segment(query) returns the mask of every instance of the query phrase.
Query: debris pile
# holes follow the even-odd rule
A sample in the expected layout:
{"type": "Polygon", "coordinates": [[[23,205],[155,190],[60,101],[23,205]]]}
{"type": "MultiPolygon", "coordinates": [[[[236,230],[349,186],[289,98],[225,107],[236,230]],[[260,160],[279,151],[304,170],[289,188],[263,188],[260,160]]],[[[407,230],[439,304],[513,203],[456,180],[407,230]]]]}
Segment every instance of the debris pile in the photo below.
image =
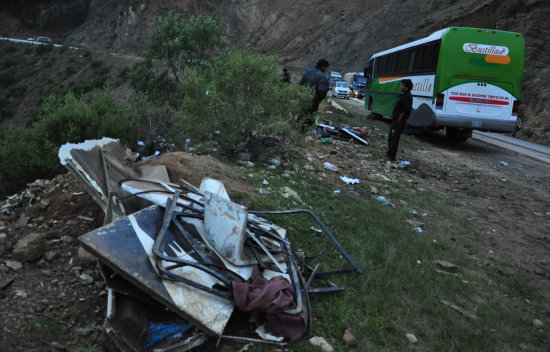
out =
{"type": "Polygon", "coordinates": [[[312,325],[309,295],[314,293],[339,291],[343,288],[324,278],[325,286],[312,288],[312,280],[332,275],[362,272],[317,215],[308,210],[253,211],[231,201],[223,183],[212,178],[204,178],[198,188],[182,178],[179,184],[173,183],[162,165],[138,169],[134,161],[135,157],[117,141],[106,138],[77,144],[65,144],[58,153],[61,161],[105,212],[104,226],[82,235],[80,240],[85,248],[96,257],[108,289],[106,329],[120,349],[126,351],[186,351],[202,344],[210,336],[248,342],[268,343],[284,346],[302,337],[312,325]],[[285,230],[265,218],[272,214],[307,214],[314,220],[352,268],[335,271],[319,272],[320,263],[312,267],[306,263],[303,254],[294,252],[285,230]],[[258,336],[227,336],[224,331],[235,308],[250,315],[250,320],[258,326],[255,331],[258,336]]]}

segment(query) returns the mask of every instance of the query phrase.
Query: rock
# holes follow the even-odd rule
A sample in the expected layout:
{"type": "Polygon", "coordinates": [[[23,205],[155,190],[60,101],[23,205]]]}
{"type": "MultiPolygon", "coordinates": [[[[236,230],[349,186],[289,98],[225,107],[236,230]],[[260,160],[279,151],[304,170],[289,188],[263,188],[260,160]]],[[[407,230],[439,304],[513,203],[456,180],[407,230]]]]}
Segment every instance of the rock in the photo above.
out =
{"type": "Polygon", "coordinates": [[[253,343],[249,343],[247,344],[241,348],[238,352],[244,352],[248,351],[252,349],[254,345],[253,343]]]}
{"type": "Polygon", "coordinates": [[[70,243],[73,242],[74,239],[70,236],[66,235],[61,238],[62,242],[66,243],[70,243]]]}
{"type": "Polygon", "coordinates": [[[5,233],[0,233],[0,256],[3,255],[6,251],[7,234],[5,233]]]}
{"type": "Polygon", "coordinates": [[[38,233],[30,233],[16,243],[15,247],[12,253],[12,258],[19,261],[24,262],[28,262],[35,261],[41,258],[44,253],[45,247],[45,235],[38,233]]]}
{"type": "Polygon", "coordinates": [[[6,262],[6,266],[11,269],[15,271],[17,271],[21,269],[22,267],[22,263],[18,261],[12,260],[7,260],[6,262]]]}
{"type": "Polygon", "coordinates": [[[25,291],[21,290],[15,290],[13,294],[13,296],[17,297],[26,298],[27,298],[27,293],[25,291]]]}
{"type": "Polygon", "coordinates": [[[440,270],[451,273],[458,273],[459,269],[457,268],[459,267],[454,264],[443,260],[434,260],[433,262],[439,270],[440,270]]]}
{"type": "Polygon", "coordinates": [[[280,189],[282,194],[285,198],[292,197],[294,198],[301,203],[303,203],[303,202],[297,193],[288,187],[284,187],[280,189]]]}
{"type": "Polygon", "coordinates": [[[16,224],[17,227],[21,227],[25,226],[30,218],[27,216],[23,214],[22,214],[17,221],[16,224]]]}
{"type": "Polygon", "coordinates": [[[87,285],[91,285],[94,281],[94,280],[90,275],[86,274],[82,274],[78,277],[83,281],[83,283],[87,285]]]}
{"type": "Polygon", "coordinates": [[[533,319],[532,322],[535,328],[542,328],[544,324],[543,323],[541,320],[537,319],[533,319]]]}
{"type": "Polygon", "coordinates": [[[407,332],[406,336],[410,343],[415,344],[417,343],[417,339],[414,334],[408,333],[407,332]]]}
{"type": "Polygon", "coordinates": [[[78,262],[84,264],[92,264],[96,263],[96,257],[91,254],[84,249],[83,247],[79,247],[78,250],[77,254],[78,256],[78,262]]]}
{"type": "Polygon", "coordinates": [[[345,334],[344,332],[343,339],[344,343],[348,346],[357,346],[358,343],[356,339],[352,334],[349,329],[346,329],[345,334]]]}
{"type": "Polygon", "coordinates": [[[45,235],[46,239],[58,239],[60,236],[60,231],[56,230],[52,230],[47,232],[46,233],[45,235]]]}
{"type": "Polygon", "coordinates": [[[51,250],[44,253],[44,259],[48,262],[52,262],[56,259],[60,258],[61,256],[60,252],[57,250],[51,250]]]}
{"type": "Polygon", "coordinates": [[[0,278],[0,290],[2,290],[9,286],[9,285],[14,281],[15,277],[6,276],[8,277],[4,277],[0,278]]]}
{"type": "Polygon", "coordinates": [[[45,210],[50,204],[49,200],[45,199],[42,199],[39,204],[39,207],[43,210],[45,210]]]}
{"type": "Polygon", "coordinates": [[[373,186],[370,187],[370,192],[373,194],[378,194],[379,192],[377,188],[373,186]]]}
{"type": "Polygon", "coordinates": [[[322,337],[316,336],[309,339],[309,340],[312,345],[321,347],[322,350],[326,352],[332,352],[334,351],[333,347],[322,337]]]}

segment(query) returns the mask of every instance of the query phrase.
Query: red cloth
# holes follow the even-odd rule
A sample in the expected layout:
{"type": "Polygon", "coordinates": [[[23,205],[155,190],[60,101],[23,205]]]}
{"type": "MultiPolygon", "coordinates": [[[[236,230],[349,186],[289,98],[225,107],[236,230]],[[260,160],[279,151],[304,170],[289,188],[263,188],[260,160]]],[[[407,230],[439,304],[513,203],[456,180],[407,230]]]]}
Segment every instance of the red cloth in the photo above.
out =
{"type": "Polygon", "coordinates": [[[277,276],[267,281],[261,274],[259,268],[255,266],[252,274],[247,282],[233,282],[232,285],[235,305],[240,310],[253,313],[256,318],[256,322],[260,325],[265,322],[265,327],[267,332],[275,336],[281,336],[286,338],[293,342],[300,338],[304,333],[307,327],[307,313],[304,311],[298,315],[290,315],[283,312],[286,310],[296,308],[296,294],[294,288],[286,279],[281,276],[277,276]]]}

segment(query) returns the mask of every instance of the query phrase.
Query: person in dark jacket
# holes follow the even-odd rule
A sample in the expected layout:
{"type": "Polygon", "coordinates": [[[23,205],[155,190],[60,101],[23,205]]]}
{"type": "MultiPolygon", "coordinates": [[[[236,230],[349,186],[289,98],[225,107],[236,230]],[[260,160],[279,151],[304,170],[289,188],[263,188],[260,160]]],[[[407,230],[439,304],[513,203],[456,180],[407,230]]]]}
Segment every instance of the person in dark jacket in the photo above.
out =
{"type": "Polygon", "coordinates": [[[315,94],[311,105],[303,111],[303,115],[306,115],[306,119],[305,123],[308,125],[312,125],[314,121],[311,115],[317,112],[320,103],[326,96],[329,89],[329,81],[325,74],[329,66],[329,61],[322,59],[317,62],[315,67],[310,69],[305,72],[299,84],[315,88],[315,94]]]}
{"type": "Polygon", "coordinates": [[[388,148],[387,155],[390,160],[395,161],[401,134],[407,125],[407,120],[412,112],[412,103],[413,99],[410,91],[413,89],[413,82],[409,79],[403,79],[400,88],[400,94],[397,102],[393,110],[391,126],[388,137],[388,148]]]}
{"type": "Polygon", "coordinates": [[[290,74],[286,68],[283,68],[283,75],[282,82],[289,83],[291,82],[291,78],[290,74]]]}

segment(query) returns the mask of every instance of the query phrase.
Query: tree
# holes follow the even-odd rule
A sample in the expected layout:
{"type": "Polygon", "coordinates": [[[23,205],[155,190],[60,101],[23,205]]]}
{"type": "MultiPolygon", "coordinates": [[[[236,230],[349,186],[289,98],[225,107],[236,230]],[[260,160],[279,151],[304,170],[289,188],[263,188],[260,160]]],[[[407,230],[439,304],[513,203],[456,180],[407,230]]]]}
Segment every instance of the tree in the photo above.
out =
{"type": "Polygon", "coordinates": [[[216,54],[218,50],[224,46],[224,42],[222,38],[224,31],[223,27],[212,17],[203,15],[198,17],[186,17],[180,13],[170,12],[167,16],[155,24],[146,48],[146,58],[150,60],[158,60],[170,69],[178,83],[187,65],[203,65],[211,60],[216,54]]]}
{"type": "Polygon", "coordinates": [[[231,51],[213,61],[209,70],[201,72],[195,69],[191,70],[182,82],[183,89],[186,93],[182,105],[182,115],[181,128],[186,130],[191,140],[205,142],[215,142],[220,150],[230,157],[247,149],[255,152],[255,157],[262,157],[265,151],[266,136],[280,136],[286,140],[300,128],[296,118],[304,105],[310,102],[313,94],[310,88],[282,82],[276,58],[270,58],[253,53],[251,49],[231,51]]]}

